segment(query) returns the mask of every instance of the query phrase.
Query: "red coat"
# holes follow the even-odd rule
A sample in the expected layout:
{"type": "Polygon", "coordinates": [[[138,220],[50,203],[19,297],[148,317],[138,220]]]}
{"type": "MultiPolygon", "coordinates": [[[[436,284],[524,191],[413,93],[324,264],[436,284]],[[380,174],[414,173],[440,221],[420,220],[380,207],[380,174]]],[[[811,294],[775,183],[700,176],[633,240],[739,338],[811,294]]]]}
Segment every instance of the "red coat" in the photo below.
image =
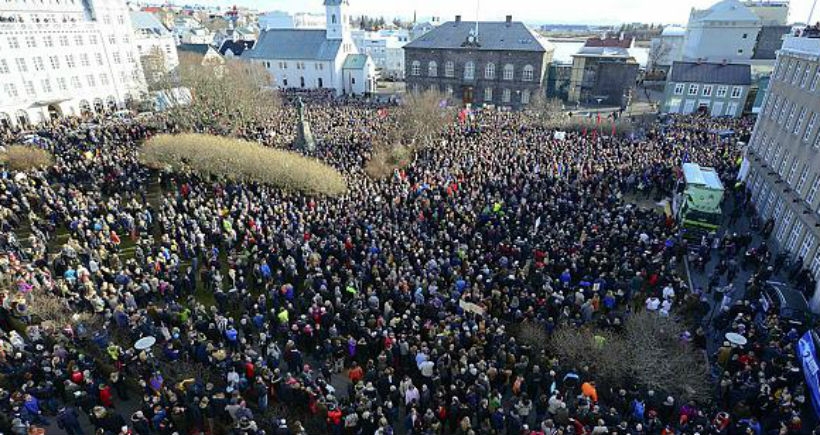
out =
{"type": "Polygon", "coordinates": [[[105,386],[104,388],[100,389],[99,393],[99,397],[100,401],[104,406],[108,408],[113,407],[113,398],[110,386],[105,386]]]}

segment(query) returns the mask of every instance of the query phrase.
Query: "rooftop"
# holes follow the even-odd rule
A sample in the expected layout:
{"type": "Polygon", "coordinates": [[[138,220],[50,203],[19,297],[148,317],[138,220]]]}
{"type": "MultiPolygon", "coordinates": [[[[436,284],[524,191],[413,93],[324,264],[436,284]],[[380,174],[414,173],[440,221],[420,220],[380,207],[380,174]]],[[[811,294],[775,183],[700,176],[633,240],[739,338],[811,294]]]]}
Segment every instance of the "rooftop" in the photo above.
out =
{"type": "Polygon", "coordinates": [[[631,48],[633,41],[633,37],[610,38],[608,37],[606,38],[595,37],[587,39],[584,47],[609,47],[616,48],[618,47],[626,49],[631,48]]]}
{"type": "Polygon", "coordinates": [[[478,22],[460,21],[457,17],[457,21],[447,22],[434,28],[422,36],[407,44],[404,48],[419,49],[461,49],[466,48],[478,50],[523,51],[545,52],[554,50],[552,46],[548,41],[537,36],[521,22],[506,21],[496,22],[478,22]],[[468,39],[475,31],[478,26],[478,35],[476,44],[469,44],[468,39]]]}
{"type": "Polygon", "coordinates": [[[747,64],[680,62],[673,62],[669,82],[699,83],[737,85],[751,85],[752,81],[751,76],[751,66],[747,64]]]}
{"type": "Polygon", "coordinates": [[[322,29],[270,29],[262,32],[255,46],[244,54],[245,56],[254,59],[308,60],[334,60],[343,41],[326,39],[326,30],[322,29]]]}

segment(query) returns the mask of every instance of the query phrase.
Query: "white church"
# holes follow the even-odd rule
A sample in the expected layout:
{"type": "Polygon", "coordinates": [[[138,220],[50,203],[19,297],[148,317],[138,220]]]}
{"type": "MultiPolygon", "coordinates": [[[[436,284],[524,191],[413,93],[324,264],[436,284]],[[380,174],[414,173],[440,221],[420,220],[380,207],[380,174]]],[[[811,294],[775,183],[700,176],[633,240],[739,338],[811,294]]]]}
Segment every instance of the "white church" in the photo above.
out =
{"type": "Polygon", "coordinates": [[[375,92],[376,71],[374,62],[369,56],[360,54],[351,36],[349,6],[349,0],[324,0],[327,22],[326,29],[269,29],[263,31],[253,49],[246,51],[241,57],[250,61],[262,64],[272,76],[276,87],[283,89],[334,89],[337,95],[360,95],[375,92]]]}

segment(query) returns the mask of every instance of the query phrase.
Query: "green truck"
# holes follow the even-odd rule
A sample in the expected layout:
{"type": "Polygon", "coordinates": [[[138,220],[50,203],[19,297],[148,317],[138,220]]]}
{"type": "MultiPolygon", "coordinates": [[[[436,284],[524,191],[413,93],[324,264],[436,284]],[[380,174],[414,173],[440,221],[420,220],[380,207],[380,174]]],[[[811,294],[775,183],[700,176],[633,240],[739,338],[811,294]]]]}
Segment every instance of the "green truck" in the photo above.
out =
{"type": "Polygon", "coordinates": [[[685,237],[693,239],[699,239],[704,235],[718,230],[722,223],[722,211],[721,207],[724,196],[724,187],[716,171],[712,168],[702,167],[692,163],[685,163],[682,168],[683,176],[680,180],[673,203],[673,208],[678,223],[685,237]]]}

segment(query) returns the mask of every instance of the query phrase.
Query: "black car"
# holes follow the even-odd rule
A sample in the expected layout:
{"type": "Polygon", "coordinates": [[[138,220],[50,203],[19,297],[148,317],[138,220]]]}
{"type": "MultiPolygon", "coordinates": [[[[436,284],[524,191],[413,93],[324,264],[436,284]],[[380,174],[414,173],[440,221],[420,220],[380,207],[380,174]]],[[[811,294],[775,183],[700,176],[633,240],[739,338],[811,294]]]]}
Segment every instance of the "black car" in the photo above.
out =
{"type": "Polygon", "coordinates": [[[776,311],[780,317],[796,324],[804,324],[809,323],[813,315],[804,296],[801,292],[790,287],[786,283],[775,281],[767,281],[764,285],[764,290],[762,296],[762,301],[767,307],[774,306],[776,311]]]}

